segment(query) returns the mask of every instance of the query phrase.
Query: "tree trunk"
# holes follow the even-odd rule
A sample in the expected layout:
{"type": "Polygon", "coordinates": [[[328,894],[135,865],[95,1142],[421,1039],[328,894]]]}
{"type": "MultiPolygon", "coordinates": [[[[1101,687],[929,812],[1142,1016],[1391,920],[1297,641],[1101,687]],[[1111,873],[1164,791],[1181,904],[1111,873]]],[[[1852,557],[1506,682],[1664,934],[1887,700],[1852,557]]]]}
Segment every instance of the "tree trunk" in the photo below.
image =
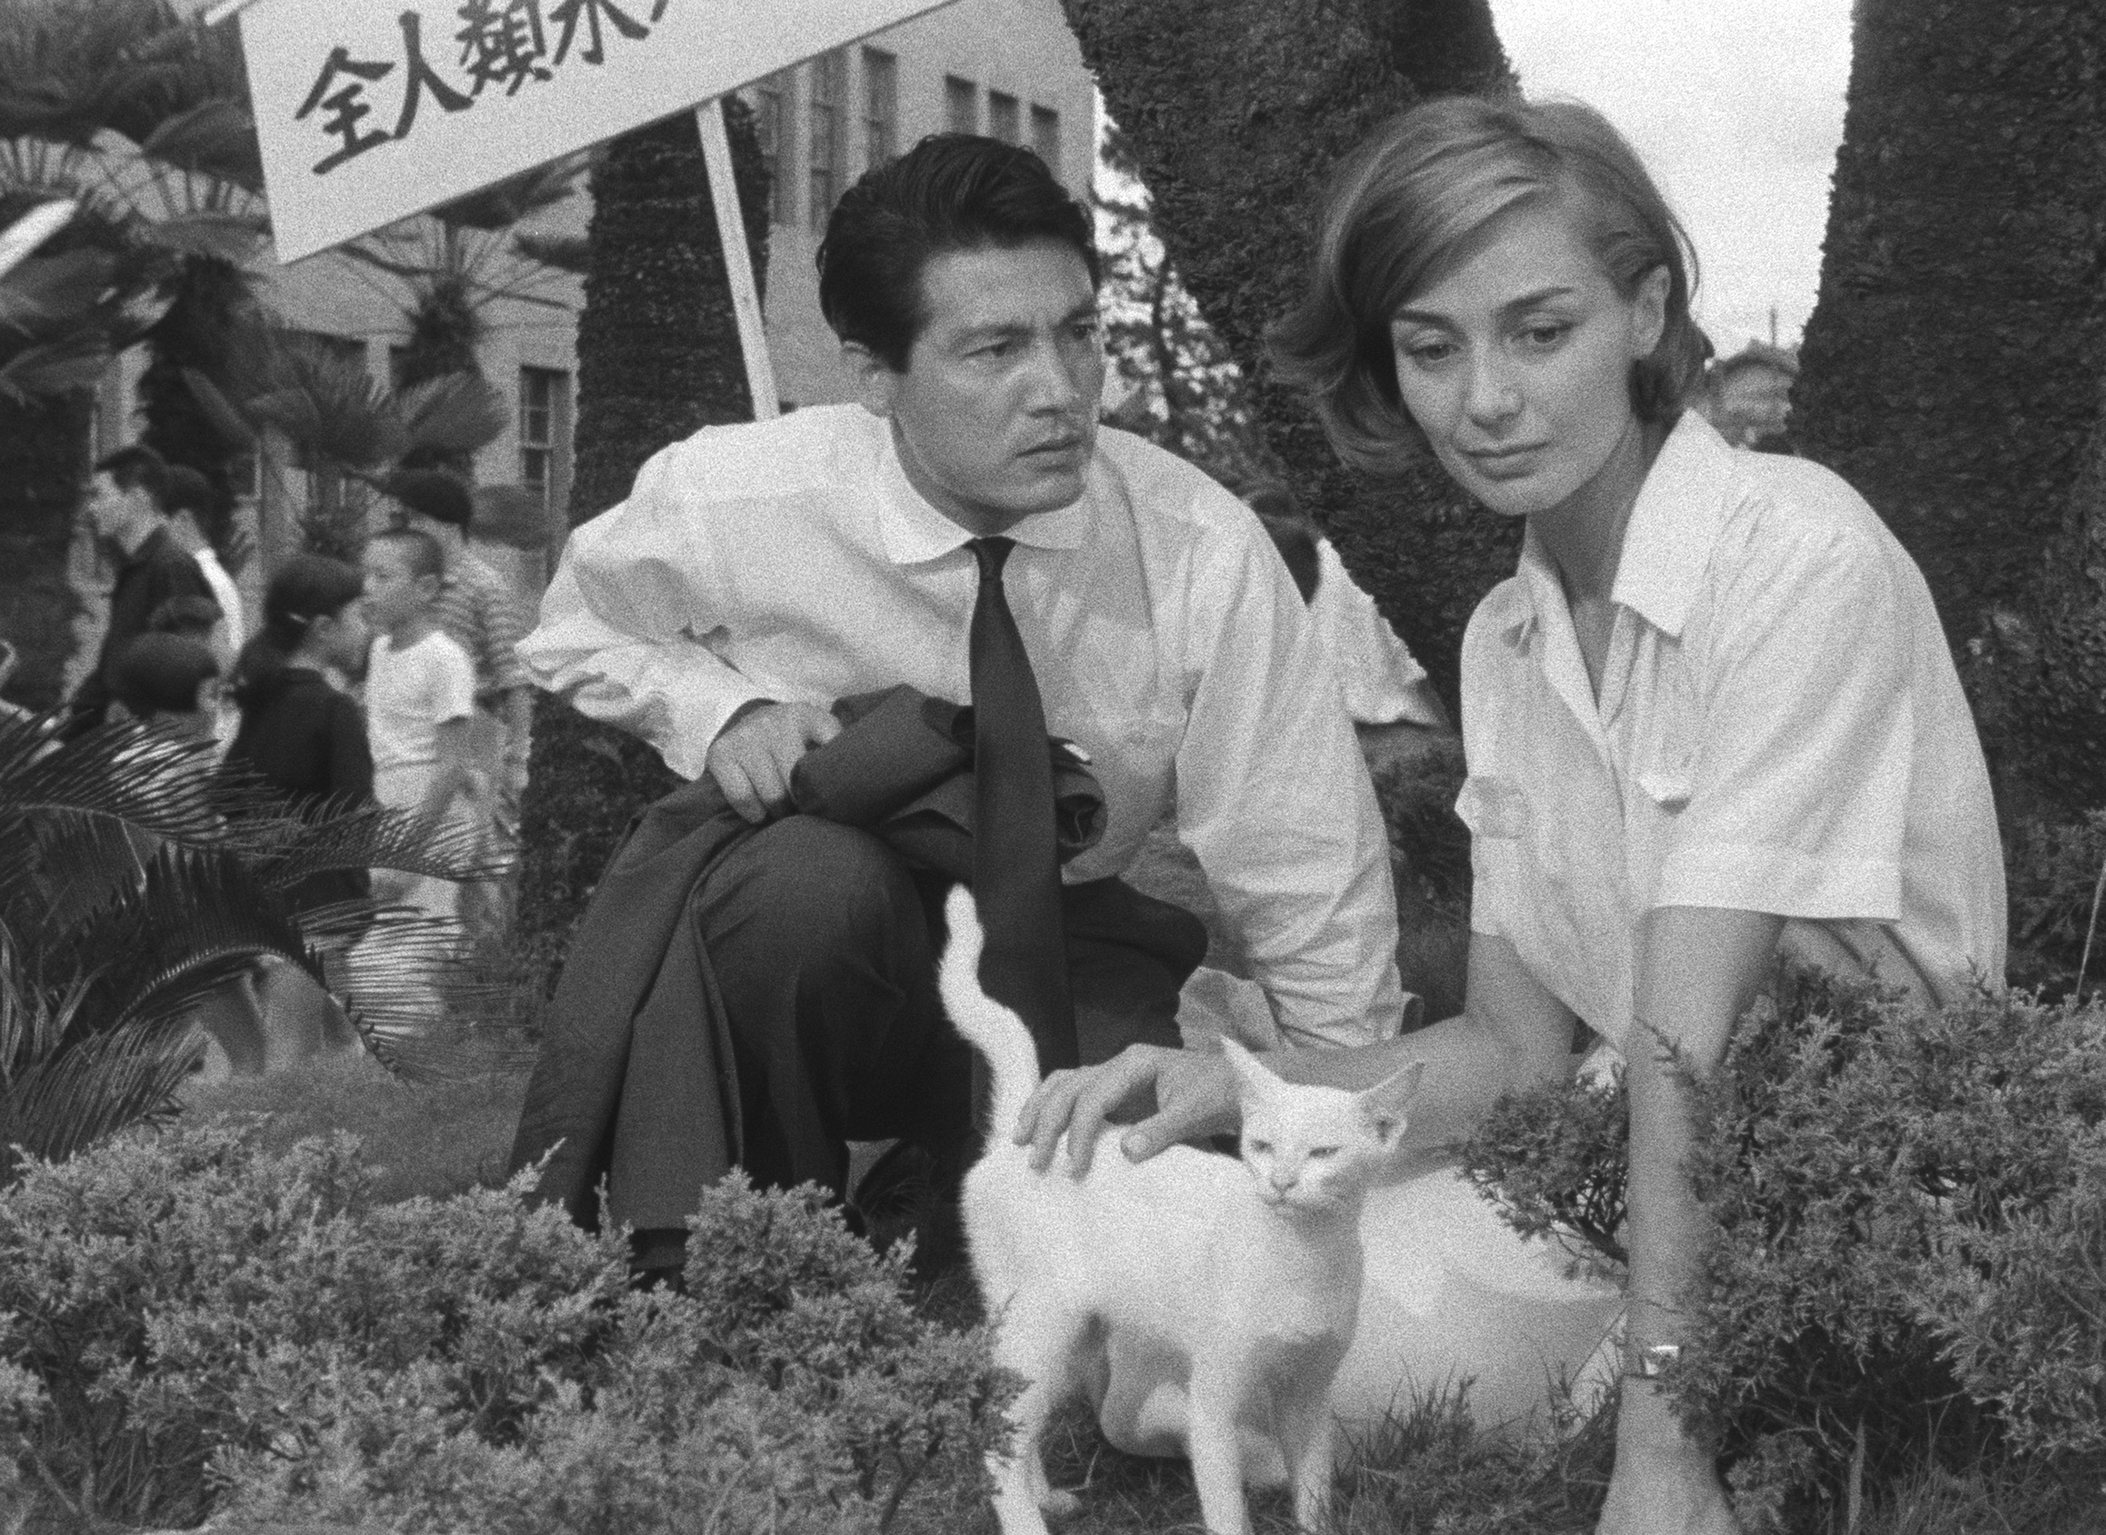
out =
{"type": "MultiPolygon", "coordinates": [[[[617,139],[593,174],[590,255],[579,334],[578,408],[571,513],[574,526],[624,500],[640,467],[653,453],[704,426],[749,420],[752,412],[730,294],[694,119],[684,114],[617,139]]],[[[543,695],[537,700],[530,777],[524,803],[520,935],[530,954],[548,967],[559,965],[567,937],[630,817],[677,782],[650,748],[543,695]]],[[[768,186],[750,113],[733,100],[726,103],[734,169],[756,276],[766,269],[768,186]]]]}
{"type": "Polygon", "coordinates": [[[1333,166],[1380,121],[1425,94],[1512,87],[1485,0],[1063,0],[1064,9],[1151,195],[1156,229],[1203,314],[1227,343],[1251,384],[1257,411],[1304,507],[1312,512],[1454,709],[1461,632],[1478,599],[1513,568],[1518,530],[1461,499],[1432,462],[1403,487],[1374,487],[1341,468],[1303,398],[1279,385],[1263,347],[1264,328],[1291,305],[1303,281],[1318,203],[1333,166]]]}
{"type": "Polygon", "coordinates": [[[2106,518],[2101,517],[2101,379],[2106,376],[2106,297],[2101,267],[2106,221],[2105,9],[1998,0],[1858,0],[1852,75],[1816,310],[1805,332],[1793,430],[1809,455],[1842,472],[1873,504],[1923,567],[1979,714],[2005,819],[2069,814],[2106,791],[2106,604],[2106,518]]]}
{"type": "Polygon", "coordinates": [[[91,400],[83,391],[25,407],[0,399],[0,530],[0,636],[17,651],[18,667],[0,697],[39,712],[58,705],[72,640],[71,622],[78,603],[67,577],[74,520],[86,478],[91,400]]]}

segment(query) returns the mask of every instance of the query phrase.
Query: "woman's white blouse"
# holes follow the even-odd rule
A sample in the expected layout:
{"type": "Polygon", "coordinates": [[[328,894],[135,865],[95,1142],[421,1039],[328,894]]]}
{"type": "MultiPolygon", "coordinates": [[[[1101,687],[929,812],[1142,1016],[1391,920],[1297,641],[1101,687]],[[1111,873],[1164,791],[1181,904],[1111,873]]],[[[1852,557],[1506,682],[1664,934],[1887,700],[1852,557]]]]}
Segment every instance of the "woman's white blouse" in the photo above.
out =
{"type": "Polygon", "coordinates": [[[1787,917],[1786,949],[1833,966],[1867,969],[1940,1000],[1960,994],[1977,976],[2001,985],[2006,921],[2003,870],[1988,778],[1975,729],[1929,591],[1916,565],[1863,499],[1832,472],[1802,459],[1734,451],[1695,412],[1685,412],[1657,458],[1633,509],[1613,590],[1614,625],[1598,700],[1594,698],[1558,575],[1530,532],[1517,572],[1482,601],[1466,631],[1462,667],[1463,728],[1470,774],[1457,806],[1473,833],[1474,929],[1508,939],[1533,977],[1619,1048],[1631,1023],[1635,924],[1651,908],[1675,906],[1745,909],[1787,917]]]}

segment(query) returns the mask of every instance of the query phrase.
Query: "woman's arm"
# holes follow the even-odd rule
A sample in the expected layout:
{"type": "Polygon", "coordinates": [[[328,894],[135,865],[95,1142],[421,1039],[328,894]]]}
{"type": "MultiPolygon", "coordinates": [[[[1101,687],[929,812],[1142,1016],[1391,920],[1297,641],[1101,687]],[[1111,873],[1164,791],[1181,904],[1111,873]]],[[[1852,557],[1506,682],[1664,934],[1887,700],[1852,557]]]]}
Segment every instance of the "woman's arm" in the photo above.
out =
{"type": "MultiPolygon", "coordinates": [[[[1430,1068],[1412,1111],[1404,1144],[1425,1151],[1465,1136],[1502,1092],[1569,1075],[1573,1014],[1529,975],[1506,939],[1472,934],[1466,1013],[1423,1030],[1366,1046],[1273,1051],[1264,1058],[1286,1079],[1356,1090],[1369,1087],[1416,1061],[1430,1068]]],[[[1145,1114],[1119,1140],[1123,1154],[1138,1162],[1178,1142],[1236,1129],[1239,1120],[1233,1078],[1224,1058],[1215,1053],[1136,1045],[1100,1066],[1049,1074],[1028,1103],[1015,1130],[1016,1143],[1032,1145],[1031,1165],[1043,1171],[1065,1134],[1070,1166],[1078,1176],[1087,1170],[1097,1137],[1106,1121],[1145,1114]]]]}
{"type": "MultiPolygon", "coordinates": [[[[1675,1063],[1702,1078],[1721,1063],[1732,1029],[1771,973],[1783,919],[1750,911],[1686,907],[1655,910],[1639,925],[1635,1021],[1626,1056],[1630,1115],[1628,1363],[1633,1374],[1646,1367],[1648,1350],[1685,1343],[1685,1298],[1701,1262],[1708,1226],[1686,1169],[1692,1137],[1690,1093],[1675,1063]]],[[[1716,1479],[1712,1447],[1688,1437],[1660,1389],[1636,1378],[1627,1381],[1619,1418],[1615,1473],[1599,1527],[1600,1535],[1728,1535],[1738,1528],[1716,1479]]]]}

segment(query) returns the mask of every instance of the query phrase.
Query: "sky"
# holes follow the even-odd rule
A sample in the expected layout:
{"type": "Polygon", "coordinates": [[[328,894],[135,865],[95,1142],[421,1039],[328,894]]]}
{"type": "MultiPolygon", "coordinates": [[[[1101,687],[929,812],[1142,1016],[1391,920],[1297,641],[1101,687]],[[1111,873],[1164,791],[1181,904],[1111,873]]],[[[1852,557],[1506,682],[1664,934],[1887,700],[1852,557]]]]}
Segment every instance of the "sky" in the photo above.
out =
{"type": "Polygon", "coordinates": [[[1771,306],[1776,306],[1777,340],[1793,346],[1815,302],[1835,151],[1840,140],[1850,52],[1850,0],[1490,0],[1498,33],[1526,93],[1574,96],[1597,107],[1634,143],[1697,246],[1701,277],[1695,311],[1722,354],[1734,352],[1749,338],[1769,339],[1771,306]]]}

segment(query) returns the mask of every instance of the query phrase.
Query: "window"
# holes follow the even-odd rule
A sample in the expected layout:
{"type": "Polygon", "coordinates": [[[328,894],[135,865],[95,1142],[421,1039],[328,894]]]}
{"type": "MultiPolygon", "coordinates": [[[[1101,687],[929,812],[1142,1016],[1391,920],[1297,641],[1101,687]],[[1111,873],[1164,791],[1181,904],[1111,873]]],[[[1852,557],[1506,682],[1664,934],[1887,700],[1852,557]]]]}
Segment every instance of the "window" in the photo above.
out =
{"type": "Polygon", "coordinates": [[[972,81],[953,76],[946,76],[945,84],[946,125],[949,132],[972,134],[978,133],[977,89],[972,81]]]}
{"type": "Polygon", "coordinates": [[[989,135],[1010,144],[1017,144],[1021,141],[1020,107],[1016,97],[1000,92],[990,91],[987,98],[989,135]]]}
{"type": "Polygon", "coordinates": [[[867,168],[876,168],[890,161],[897,155],[897,63],[894,55],[866,47],[863,51],[864,117],[867,168]]]}
{"type": "Polygon", "coordinates": [[[785,174],[789,157],[786,152],[788,79],[781,74],[764,79],[752,92],[756,132],[761,157],[769,176],[769,204],[771,221],[775,224],[788,224],[793,218],[792,188],[785,174]]]}
{"type": "Polygon", "coordinates": [[[561,370],[527,366],[521,368],[519,400],[519,437],[521,460],[520,481],[544,506],[548,506],[560,473],[559,459],[567,416],[569,375],[561,370]]]}
{"type": "Polygon", "coordinates": [[[1060,152],[1060,118],[1057,110],[1035,105],[1031,108],[1032,147],[1058,177],[1061,169],[1060,152]]]}
{"type": "Polygon", "coordinates": [[[815,57],[810,66],[808,114],[809,226],[815,232],[823,232],[838,192],[843,85],[846,64],[840,52],[815,57]]]}

